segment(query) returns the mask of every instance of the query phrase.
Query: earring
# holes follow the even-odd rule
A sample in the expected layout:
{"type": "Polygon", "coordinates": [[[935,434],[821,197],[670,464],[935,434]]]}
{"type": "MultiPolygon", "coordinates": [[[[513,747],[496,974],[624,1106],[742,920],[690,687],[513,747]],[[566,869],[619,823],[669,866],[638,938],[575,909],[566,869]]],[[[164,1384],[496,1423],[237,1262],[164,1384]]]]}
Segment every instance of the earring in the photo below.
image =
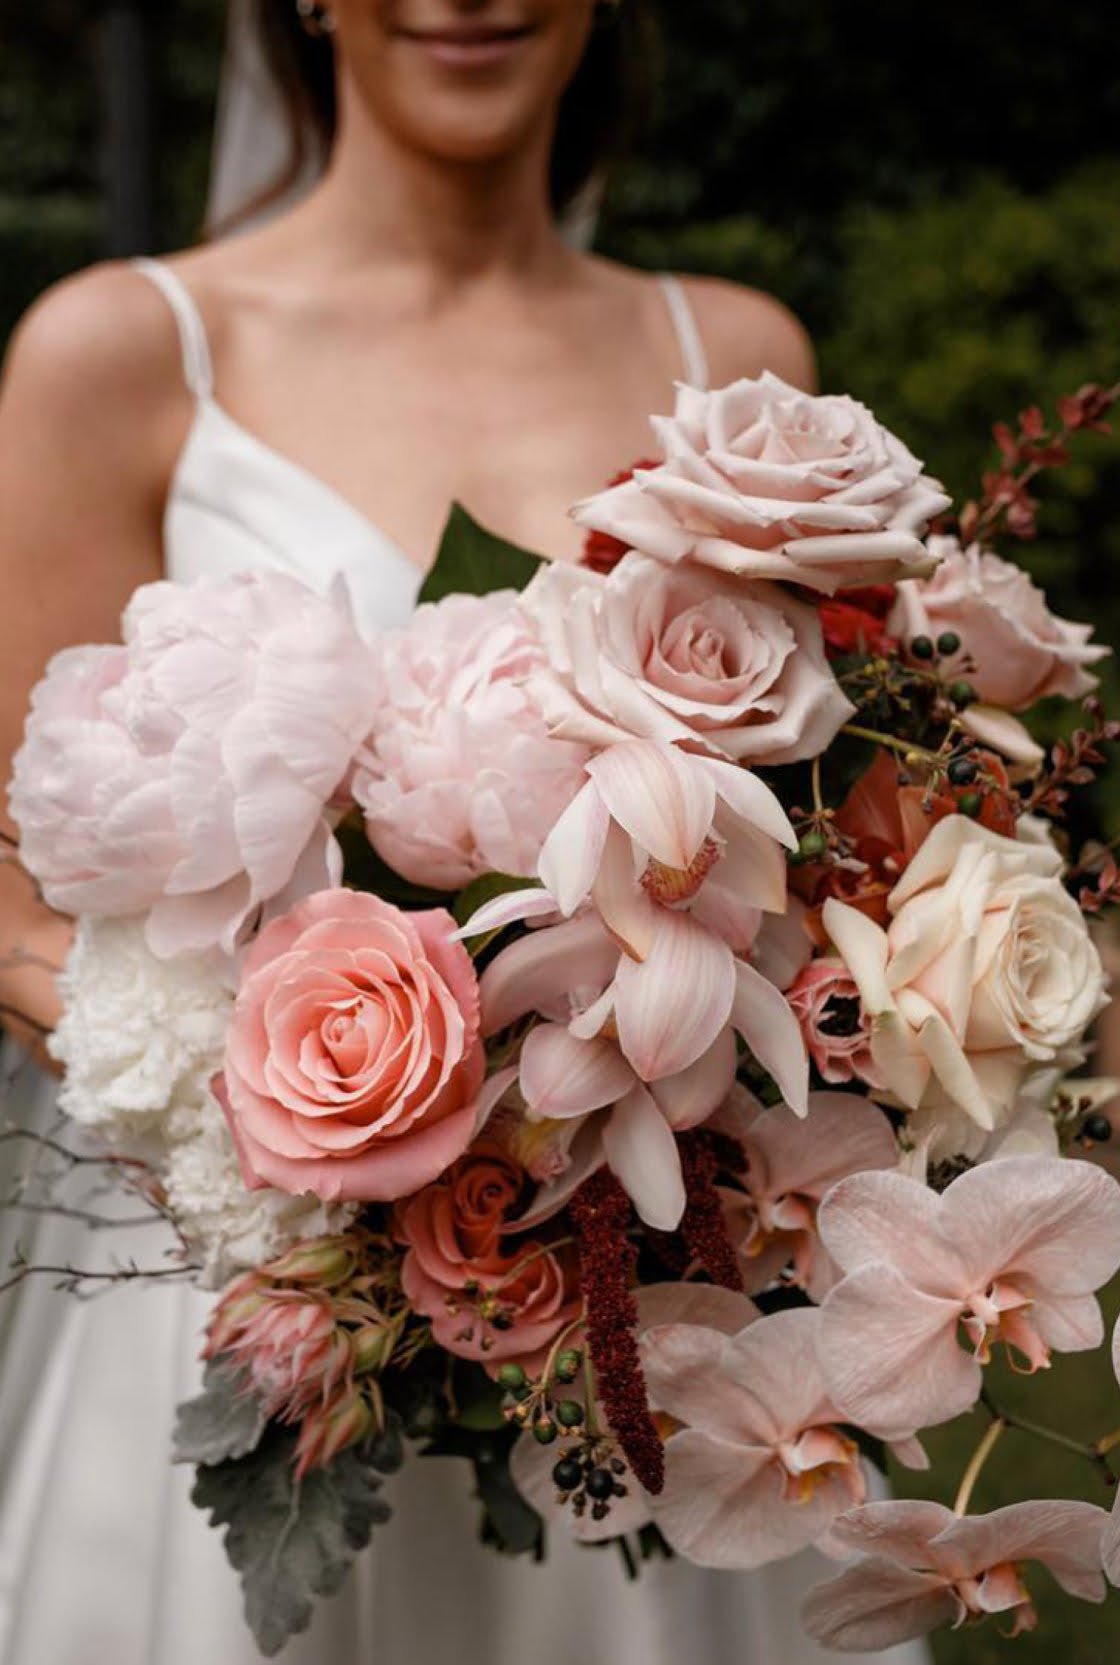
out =
{"type": "Polygon", "coordinates": [[[296,10],[303,28],[311,36],[322,36],[334,34],[336,26],[335,19],[328,6],[319,0],[296,0],[296,10]]]}

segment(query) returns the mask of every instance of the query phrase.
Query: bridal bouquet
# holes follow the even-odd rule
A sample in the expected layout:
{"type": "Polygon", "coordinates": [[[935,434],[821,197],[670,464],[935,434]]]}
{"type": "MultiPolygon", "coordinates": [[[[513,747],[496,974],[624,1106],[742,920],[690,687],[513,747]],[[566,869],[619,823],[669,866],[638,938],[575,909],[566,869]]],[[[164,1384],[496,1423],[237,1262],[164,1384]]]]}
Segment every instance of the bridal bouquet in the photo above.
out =
{"type": "MultiPolygon", "coordinates": [[[[1088,1502],[1025,1500],[986,1516],[968,1512],[975,1475],[1010,1417],[989,1400],[984,1367],[1004,1347],[1026,1373],[1105,1340],[1095,1292],[1120,1268],[1120,1187],[1085,1151],[1107,1133],[1098,1085],[1076,1078],[1106,986],[1084,916],[1120,896],[1109,853],[1073,850],[1063,813],[1119,733],[1092,695],[1099,648],[992,545],[1031,520],[1030,482],[1080,428],[1101,426],[1112,396],[1090,387],[1063,405],[1058,434],[1028,411],[980,501],[946,522],[947,499],[903,445],[849,397],[807,397],[768,375],[709,394],[682,388],[675,416],[655,422],[660,455],[574,510],[590,534],[583,566],[542,564],[455,513],[408,627],[363,640],[341,583],[319,595],[278,572],[140,589],[125,612],[122,643],[61,653],[37,691],[11,794],[25,862],[49,903],[78,920],[53,1052],[66,1068],[61,1104],[176,1231],[174,1270],[218,1292],[205,1339],[205,1390],[180,1411],[176,1458],[197,1465],[196,1501],[224,1531],[262,1652],[277,1652],[389,1514],[381,1482],[415,1446],[473,1464],[485,1538],[500,1550],[539,1553],[548,1529],[619,1545],[628,1565],[672,1550],[706,1567],[750,1569],[817,1544],[837,1561],[804,1610],[813,1637],[855,1653],[995,1613],[1016,1633],[1034,1625],[1029,1566],[1042,1562],[1071,1595],[1097,1602],[1120,1576],[1120,1513],[1088,1502]],[[920,1434],[984,1401],[992,1420],[952,1508],[867,1498],[866,1456],[925,1464],[920,1434]],[[1042,699],[1084,703],[1074,733],[1043,751],[1020,718],[1042,699]]],[[[1119,1434],[1084,1449],[1104,1475],[1119,1434]]]]}

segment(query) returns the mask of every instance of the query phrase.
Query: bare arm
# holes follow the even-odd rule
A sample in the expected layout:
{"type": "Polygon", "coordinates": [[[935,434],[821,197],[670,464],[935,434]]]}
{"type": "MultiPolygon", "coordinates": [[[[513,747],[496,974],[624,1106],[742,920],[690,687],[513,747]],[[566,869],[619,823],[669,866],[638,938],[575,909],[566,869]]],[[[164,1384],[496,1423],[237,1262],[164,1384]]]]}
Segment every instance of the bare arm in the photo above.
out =
{"type": "Polygon", "coordinates": [[[7,811],[6,792],[12,756],[20,744],[30,692],[53,653],[70,644],[119,640],[120,613],[134,587],[161,576],[161,522],[166,483],[190,411],[177,389],[175,331],[160,298],[134,272],[103,266],[52,290],[27,316],[13,340],[0,386],[0,779],[0,1019],[23,1037],[38,1041],[56,1022],[57,1002],[53,971],[66,955],[70,923],[45,907],[14,853],[15,828],[7,811]]]}

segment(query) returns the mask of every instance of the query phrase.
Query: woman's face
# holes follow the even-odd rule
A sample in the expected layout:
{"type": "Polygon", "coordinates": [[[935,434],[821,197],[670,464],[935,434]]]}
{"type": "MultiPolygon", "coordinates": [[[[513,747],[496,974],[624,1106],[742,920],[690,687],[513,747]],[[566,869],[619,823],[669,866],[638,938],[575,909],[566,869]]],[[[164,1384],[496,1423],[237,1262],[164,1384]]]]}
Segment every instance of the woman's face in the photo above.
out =
{"type": "Polygon", "coordinates": [[[367,112],[400,143],[440,161],[474,163],[496,161],[524,147],[542,129],[550,132],[559,100],[582,58],[593,23],[597,0],[333,0],[336,45],[344,78],[367,112]]]}

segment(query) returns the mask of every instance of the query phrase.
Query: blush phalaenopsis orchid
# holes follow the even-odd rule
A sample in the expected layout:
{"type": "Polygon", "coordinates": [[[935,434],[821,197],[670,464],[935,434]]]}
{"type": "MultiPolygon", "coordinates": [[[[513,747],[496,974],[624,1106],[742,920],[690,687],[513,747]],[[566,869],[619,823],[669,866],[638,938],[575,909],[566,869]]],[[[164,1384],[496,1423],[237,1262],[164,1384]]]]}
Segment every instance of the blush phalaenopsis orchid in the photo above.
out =
{"type": "Polygon", "coordinates": [[[793,1310],[758,1319],[733,1335],[686,1321],[653,1327],[642,1336],[641,1353],[651,1405],[679,1426],[666,1442],[666,1481],[655,1507],[656,1522],[671,1545],[695,1564],[730,1569],[753,1568],[799,1551],[820,1539],[840,1514],[865,1497],[865,1480],[856,1446],[845,1435],[816,1360],[817,1311],[793,1310]]]}
{"type": "Polygon", "coordinates": [[[864,1171],[893,1169],[898,1163],[898,1142],[885,1114],[863,1097],[848,1093],[816,1092],[809,1095],[807,1116],[798,1119],[783,1103],[767,1108],[742,1087],[735,1087],[712,1125],[736,1140],[746,1159],[736,1190],[723,1191],[728,1235],[738,1254],[746,1289],[761,1291],[781,1277],[805,1290],[818,1303],[841,1276],[817,1232],[817,1212],[822,1198],[841,1178],[864,1171]]]}
{"type": "Polygon", "coordinates": [[[326,813],[366,729],[375,668],[372,651],[359,637],[343,582],[321,597],[285,574],[261,572],[184,586],[161,581],[138,589],[123,618],[123,646],[71,648],[55,658],[35,694],[24,745],[15,761],[10,805],[21,832],[21,857],[51,905],[64,912],[116,915],[146,912],[148,944],[161,957],[218,946],[231,952],[264,903],[320,888],[341,876],[341,860],[326,813]]]}
{"type": "Polygon", "coordinates": [[[652,421],[665,461],[579,504],[573,512],[581,525],[616,537],[627,547],[666,564],[685,560],[735,576],[790,581],[824,592],[928,572],[935,562],[920,540],[930,519],[950,504],[938,483],[923,474],[919,461],[860,404],[846,396],[811,396],[768,373],[711,392],[680,386],[674,416],[652,421]]]}
{"type": "Polygon", "coordinates": [[[995,1616],[1011,1627],[1004,1632],[1011,1637],[1036,1628],[1037,1616],[1024,1576],[1025,1563],[1043,1564],[1066,1593],[1097,1604],[1106,1596],[1101,1567],[1101,1537],[1105,1511],[1088,1503],[1056,1500],[1020,1502],[989,1514],[959,1517],[935,1502],[901,1500],[866,1504],[842,1516],[830,1532],[830,1549],[863,1557],[811,1592],[801,1611],[809,1634],[826,1648],[849,1653],[879,1652],[944,1625],[960,1626],[995,1616]]]}
{"type": "Polygon", "coordinates": [[[848,1418],[886,1438],[946,1421],[974,1406],[981,1392],[983,1367],[998,1342],[1007,1345],[1023,1369],[1046,1368],[1052,1353],[1096,1349],[1103,1339],[1103,1322],[1095,1293],[1120,1267],[1120,1186],[1107,1172],[1088,1163],[1053,1157],[1018,1156],[998,1159],[964,1172],[941,1195],[899,1172],[868,1172],[843,1179],[824,1197],[816,1224],[825,1247],[845,1275],[822,1306],[819,1351],[830,1393],[848,1418]]]}
{"type": "Polygon", "coordinates": [[[586,748],[550,736],[527,685],[545,669],[545,656],[533,626],[511,590],[482,596],[452,595],[418,609],[406,628],[388,634],[379,645],[380,670],[371,730],[359,753],[352,784],[372,845],[389,865],[413,882],[442,891],[455,890],[481,874],[497,872],[529,877],[535,873],[544,837],[582,784],[586,748]]]}

